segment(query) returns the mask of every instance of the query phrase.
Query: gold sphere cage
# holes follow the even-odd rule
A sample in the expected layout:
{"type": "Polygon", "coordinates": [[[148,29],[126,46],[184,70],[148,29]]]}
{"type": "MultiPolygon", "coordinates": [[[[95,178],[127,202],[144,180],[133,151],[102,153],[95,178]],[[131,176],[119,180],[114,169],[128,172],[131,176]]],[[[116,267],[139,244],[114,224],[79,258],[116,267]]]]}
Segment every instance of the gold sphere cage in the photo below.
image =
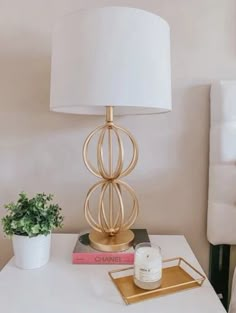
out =
{"type": "Polygon", "coordinates": [[[132,187],[121,179],[129,174],[133,170],[137,163],[138,157],[138,146],[132,134],[127,130],[114,124],[113,121],[113,106],[106,106],[106,123],[91,132],[85,141],[83,148],[83,158],[86,166],[90,172],[101,179],[91,187],[87,194],[84,206],[85,217],[88,223],[93,229],[89,234],[90,244],[93,248],[102,251],[120,251],[125,250],[131,245],[134,238],[133,232],[129,229],[135,221],[139,212],[138,200],[132,187]],[[132,144],[132,156],[129,163],[125,168],[124,161],[124,146],[122,138],[125,135],[132,144]],[[96,149],[97,157],[97,166],[95,167],[90,161],[88,156],[89,152],[89,146],[92,139],[98,136],[98,140],[96,149]],[[129,210],[125,205],[123,196],[125,192],[131,200],[129,210]],[[96,199],[95,213],[91,206],[91,200],[97,193],[100,195],[96,199]],[[104,148],[108,148],[107,161],[104,160],[104,148]],[[117,153],[115,163],[113,153],[115,148],[117,153]]]}

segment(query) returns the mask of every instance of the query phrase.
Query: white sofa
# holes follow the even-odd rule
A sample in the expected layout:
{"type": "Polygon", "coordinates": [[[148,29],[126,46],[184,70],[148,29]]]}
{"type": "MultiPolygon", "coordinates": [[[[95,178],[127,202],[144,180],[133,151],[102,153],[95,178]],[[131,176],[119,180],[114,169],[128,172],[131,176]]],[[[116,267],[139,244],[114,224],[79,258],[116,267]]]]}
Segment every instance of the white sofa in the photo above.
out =
{"type": "MultiPolygon", "coordinates": [[[[231,245],[236,245],[236,81],[221,81],[212,85],[211,92],[211,116],[210,139],[209,177],[208,211],[207,230],[207,234],[209,242],[214,245],[220,245],[224,244],[231,245]]],[[[230,313],[236,313],[236,273],[235,275],[233,285],[230,309],[230,313]]]]}

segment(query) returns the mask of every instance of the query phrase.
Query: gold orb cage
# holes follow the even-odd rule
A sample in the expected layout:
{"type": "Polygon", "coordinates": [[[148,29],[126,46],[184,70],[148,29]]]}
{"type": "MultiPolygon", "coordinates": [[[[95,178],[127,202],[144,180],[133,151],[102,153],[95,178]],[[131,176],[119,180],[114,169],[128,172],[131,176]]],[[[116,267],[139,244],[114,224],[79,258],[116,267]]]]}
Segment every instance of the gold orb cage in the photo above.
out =
{"type": "Polygon", "coordinates": [[[138,146],[132,134],[127,130],[113,123],[113,106],[106,106],[106,123],[91,132],[85,141],[83,149],[83,158],[86,166],[90,172],[101,179],[91,187],[87,194],[84,206],[85,217],[88,223],[93,229],[89,234],[90,244],[93,248],[103,251],[121,251],[126,249],[131,245],[134,238],[133,232],[129,229],[133,224],[137,217],[139,208],[137,198],[133,189],[129,184],[121,180],[121,178],[128,175],[135,167],[138,159],[138,146]],[[91,163],[88,156],[90,141],[98,134],[98,140],[96,149],[97,153],[97,168],[91,163]],[[124,147],[121,133],[129,139],[132,145],[132,156],[128,165],[124,167],[124,147]],[[95,212],[91,208],[91,198],[97,191],[99,194],[95,212]],[[131,207],[128,211],[125,205],[123,194],[124,192],[128,194],[131,199],[131,207]],[[104,154],[105,138],[107,138],[106,144],[108,149],[107,162],[104,159],[104,154]],[[117,153],[115,163],[113,154],[114,150],[114,140],[116,140],[116,147],[117,153]]]}

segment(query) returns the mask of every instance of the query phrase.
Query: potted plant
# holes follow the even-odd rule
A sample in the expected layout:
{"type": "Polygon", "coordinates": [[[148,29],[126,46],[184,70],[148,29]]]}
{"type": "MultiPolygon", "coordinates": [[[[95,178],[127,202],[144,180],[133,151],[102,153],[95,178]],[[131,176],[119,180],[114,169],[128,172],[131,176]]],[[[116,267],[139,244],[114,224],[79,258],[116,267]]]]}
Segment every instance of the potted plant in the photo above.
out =
{"type": "Polygon", "coordinates": [[[15,263],[18,268],[29,269],[38,268],[44,265],[48,262],[50,255],[51,231],[55,228],[62,227],[63,218],[61,214],[61,209],[58,204],[54,204],[51,202],[53,198],[52,194],[47,195],[43,193],[41,194],[36,194],[36,196],[30,199],[24,192],[21,192],[16,203],[12,202],[4,206],[8,212],[6,216],[2,218],[3,231],[8,236],[12,237],[13,247],[15,258],[15,263]]]}

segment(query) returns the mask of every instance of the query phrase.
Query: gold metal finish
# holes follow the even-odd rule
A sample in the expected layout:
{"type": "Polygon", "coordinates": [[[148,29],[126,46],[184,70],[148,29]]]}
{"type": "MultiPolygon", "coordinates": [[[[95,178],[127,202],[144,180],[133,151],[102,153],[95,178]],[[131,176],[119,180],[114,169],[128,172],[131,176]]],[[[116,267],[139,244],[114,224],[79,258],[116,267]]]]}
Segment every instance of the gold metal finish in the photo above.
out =
{"type": "Polygon", "coordinates": [[[145,290],[138,287],[134,284],[133,279],[133,272],[134,268],[132,267],[116,270],[111,271],[108,273],[121,295],[126,304],[130,304],[149,299],[156,297],[162,296],[192,288],[201,286],[205,280],[205,276],[203,275],[183,258],[179,257],[180,258],[174,258],[163,261],[162,283],[160,287],[156,289],[152,290],[145,290]]]}
{"type": "Polygon", "coordinates": [[[121,251],[127,249],[132,243],[134,237],[129,229],[137,217],[138,213],[138,201],[134,191],[128,184],[119,179],[128,175],[134,168],[138,159],[138,148],[135,140],[131,133],[127,130],[118,126],[113,123],[113,107],[109,105],[106,109],[106,121],[105,125],[99,127],[90,133],[85,141],[83,149],[83,157],[85,164],[89,171],[100,179],[99,181],[92,186],[88,192],[85,202],[84,208],[86,220],[94,230],[90,235],[91,245],[96,249],[103,251],[121,251]],[[131,143],[133,151],[132,157],[126,168],[124,165],[124,150],[122,136],[127,136],[131,143]],[[89,160],[88,153],[90,144],[92,140],[98,134],[97,153],[97,166],[94,166],[89,160]],[[91,201],[100,190],[100,194],[97,201],[96,212],[91,208],[91,201]],[[124,205],[123,192],[131,199],[131,205],[129,209],[124,205]],[[107,159],[104,159],[104,148],[108,149],[107,159]],[[113,155],[115,145],[117,156],[113,155]]]}
{"type": "Polygon", "coordinates": [[[91,247],[97,250],[103,251],[106,252],[113,252],[122,251],[127,249],[127,242],[132,242],[134,239],[134,233],[130,230],[125,230],[127,231],[122,231],[118,233],[114,236],[107,236],[107,234],[106,233],[94,231],[90,232],[89,236],[90,242],[91,247]]]}
{"type": "Polygon", "coordinates": [[[113,122],[113,107],[111,106],[107,106],[106,109],[106,121],[109,122],[113,122]]]}

